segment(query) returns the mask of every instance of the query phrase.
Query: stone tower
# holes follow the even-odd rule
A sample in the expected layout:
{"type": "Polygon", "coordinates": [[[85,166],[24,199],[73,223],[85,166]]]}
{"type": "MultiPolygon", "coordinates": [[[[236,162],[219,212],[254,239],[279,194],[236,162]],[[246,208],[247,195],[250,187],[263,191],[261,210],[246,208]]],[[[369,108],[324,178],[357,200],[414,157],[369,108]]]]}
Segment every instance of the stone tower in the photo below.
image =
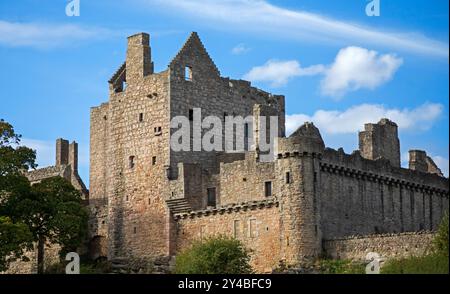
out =
{"type": "Polygon", "coordinates": [[[281,240],[281,246],[284,258],[288,264],[297,264],[318,256],[321,252],[322,240],[320,224],[321,220],[320,211],[320,159],[325,147],[319,131],[312,123],[306,123],[300,127],[288,138],[278,138],[277,147],[278,157],[275,170],[278,178],[280,190],[278,194],[280,202],[281,240]]]}
{"type": "Polygon", "coordinates": [[[397,124],[387,119],[383,118],[376,124],[369,123],[364,125],[364,131],[359,132],[359,148],[362,157],[373,160],[380,158],[386,159],[395,167],[400,167],[400,145],[398,137],[398,129],[397,124]]]}

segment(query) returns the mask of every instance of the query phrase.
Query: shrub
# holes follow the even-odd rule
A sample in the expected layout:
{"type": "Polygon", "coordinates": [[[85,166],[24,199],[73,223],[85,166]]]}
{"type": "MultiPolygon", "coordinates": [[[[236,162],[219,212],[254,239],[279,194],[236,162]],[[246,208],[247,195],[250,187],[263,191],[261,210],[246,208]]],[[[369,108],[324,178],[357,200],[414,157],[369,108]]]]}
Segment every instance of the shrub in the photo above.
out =
{"type": "Polygon", "coordinates": [[[448,257],[449,251],[449,217],[448,213],[446,213],[443,218],[437,232],[435,239],[433,240],[434,250],[439,253],[446,254],[448,257]]]}
{"type": "Polygon", "coordinates": [[[252,273],[252,269],[249,263],[250,259],[250,251],[246,249],[240,241],[235,239],[223,236],[222,236],[208,238],[202,241],[195,241],[190,248],[187,249],[180,253],[176,258],[175,273],[180,274],[243,274],[252,273]]]}

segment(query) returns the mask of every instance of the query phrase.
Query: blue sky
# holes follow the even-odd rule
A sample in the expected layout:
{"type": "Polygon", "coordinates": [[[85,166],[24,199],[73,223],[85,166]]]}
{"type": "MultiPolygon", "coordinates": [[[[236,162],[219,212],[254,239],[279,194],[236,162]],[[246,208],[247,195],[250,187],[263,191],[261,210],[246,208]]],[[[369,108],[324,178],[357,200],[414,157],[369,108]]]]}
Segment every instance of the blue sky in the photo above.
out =
{"type": "Polygon", "coordinates": [[[449,2],[445,0],[381,0],[381,16],[369,17],[365,14],[366,0],[290,0],[234,0],[218,1],[196,0],[132,0],[126,1],[102,0],[80,0],[80,17],[68,17],[64,11],[69,0],[22,0],[18,1],[0,1],[0,117],[12,123],[24,138],[23,142],[38,150],[38,162],[42,167],[54,163],[54,140],[59,137],[78,141],[80,150],[80,172],[84,181],[88,183],[89,165],[89,108],[108,100],[108,79],[125,59],[126,37],[137,32],[148,32],[151,36],[152,56],[157,71],[164,70],[192,30],[197,31],[223,76],[250,79],[254,85],[270,92],[286,95],[288,131],[307,120],[312,120],[321,129],[326,145],[335,148],[343,147],[348,153],[357,148],[357,131],[362,128],[364,122],[375,122],[386,116],[399,124],[403,164],[407,162],[407,150],[412,149],[425,149],[448,175],[449,141],[449,63],[448,48],[449,2]]]}

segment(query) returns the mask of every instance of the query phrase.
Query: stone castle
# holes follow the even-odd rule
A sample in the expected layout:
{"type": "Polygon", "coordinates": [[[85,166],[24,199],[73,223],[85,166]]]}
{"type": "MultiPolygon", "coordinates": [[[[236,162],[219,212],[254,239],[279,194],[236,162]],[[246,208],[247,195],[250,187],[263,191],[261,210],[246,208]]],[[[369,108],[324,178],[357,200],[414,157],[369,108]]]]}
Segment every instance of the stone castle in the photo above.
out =
{"type": "Polygon", "coordinates": [[[219,71],[196,33],[192,33],[166,70],[158,73],[154,72],[149,34],[141,33],[129,37],[125,61],[109,80],[109,101],[91,109],[90,140],[90,190],[86,190],[77,173],[77,145],[61,139],[57,141],[56,165],[27,175],[33,183],[50,175],[60,175],[70,180],[86,196],[90,212],[88,250],[91,258],[126,259],[148,259],[174,256],[194,240],[218,234],[233,236],[253,250],[251,263],[258,272],[271,272],[281,264],[296,265],[325,254],[337,258],[363,258],[368,251],[375,251],[385,255],[400,255],[420,253],[431,240],[432,233],[449,207],[449,181],[424,151],[414,150],[409,151],[409,168],[400,167],[400,145],[397,125],[388,119],[366,124],[359,134],[359,149],[351,154],[325,147],[319,131],[312,123],[306,122],[287,138],[285,134],[285,96],[271,94],[256,88],[246,81],[221,77],[219,71]],[[192,117],[194,110],[200,108],[202,117],[213,115],[224,121],[227,116],[254,116],[251,129],[246,128],[245,137],[252,137],[256,141],[242,152],[196,151],[173,151],[169,142],[175,129],[171,128],[171,119],[178,116],[192,117]],[[261,117],[276,116],[278,121],[273,160],[263,161],[257,139],[262,136],[261,117]]]}
{"type": "Polygon", "coordinates": [[[237,238],[254,251],[252,263],[259,272],[269,271],[283,262],[287,264],[298,264],[309,258],[318,256],[333,244],[350,236],[381,236],[392,233],[402,236],[416,232],[435,230],[449,205],[449,181],[424,151],[411,150],[408,170],[400,166],[400,146],[396,124],[386,119],[367,124],[359,135],[359,149],[351,154],[325,147],[319,131],[311,122],[303,124],[289,137],[285,137],[285,96],[270,94],[254,87],[246,81],[221,77],[219,71],[196,33],[192,33],[176,56],[170,62],[166,71],[154,73],[149,34],[141,33],[129,37],[126,60],[109,81],[110,101],[91,109],[90,174],[89,206],[92,213],[90,224],[90,252],[92,257],[122,258],[166,256],[173,256],[196,239],[217,234],[226,234],[237,238]],[[202,116],[214,115],[223,119],[228,115],[253,116],[255,121],[250,137],[260,137],[258,118],[264,116],[278,116],[278,127],[274,161],[261,162],[258,144],[240,153],[180,151],[176,152],[170,149],[171,119],[176,116],[192,117],[193,108],[200,108],[202,116]]]}

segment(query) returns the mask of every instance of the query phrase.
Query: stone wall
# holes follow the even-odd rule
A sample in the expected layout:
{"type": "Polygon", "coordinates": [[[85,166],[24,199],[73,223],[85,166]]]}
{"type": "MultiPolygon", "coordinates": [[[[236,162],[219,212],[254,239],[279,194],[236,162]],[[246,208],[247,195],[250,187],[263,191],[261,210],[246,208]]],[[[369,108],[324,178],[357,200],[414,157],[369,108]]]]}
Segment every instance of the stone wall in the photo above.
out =
{"type": "Polygon", "coordinates": [[[234,237],[242,241],[245,246],[253,251],[252,256],[251,263],[255,270],[259,272],[269,272],[278,265],[281,258],[279,233],[280,229],[280,222],[278,206],[278,202],[274,199],[269,200],[250,202],[238,205],[232,205],[206,210],[183,214],[175,215],[176,221],[176,236],[177,252],[186,248],[195,240],[201,239],[209,236],[222,235],[226,235],[234,237]]]}
{"type": "Polygon", "coordinates": [[[394,167],[386,160],[380,159],[375,161],[362,158],[357,151],[348,156],[341,150],[326,149],[321,163],[322,227],[324,238],[334,238],[357,234],[367,235],[377,233],[396,233],[425,230],[435,230],[439,224],[444,213],[449,208],[448,195],[448,179],[432,174],[418,172],[407,169],[394,167]]]}
{"type": "MultiPolygon", "coordinates": [[[[122,66],[110,81],[110,97],[109,102],[91,110],[91,195],[90,208],[93,213],[90,222],[90,229],[93,247],[106,242],[98,242],[99,238],[107,238],[108,257],[137,256],[144,257],[169,254],[168,243],[168,209],[164,201],[168,192],[166,167],[169,163],[169,79],[168,71],[153,74],[151,67],[149,39],[147,34],[139,34],[129,37],[126,66],[122,66]]],[[[100,252],[107,248],[98,248],[100,252]]]]}
{"type": "MultiPolygon", "coordinates": [[[[240,116],[245,117],[252,115],[256,104],[264,105],[273,109],[279,116],[279,134],[284,136],[284,96],[278,95],[273,95],[253,87],[248,81],[230,79],[221,77],[219,71],[207,52],[197,34],[193,32],[182,48],[171,62],[169,66],[170,70],[170,114],[171,118],[178,116],[188,117],[190,109],[201,108],[202,119],[208,116],[215,116],[221,119],[223,126],[225,125],[225,116],[240,116]],[[191,71],[191,77],[186,77],[187,71],[191,71]]],[[[206,168],[213,168],[216,164],[216,152],[192,151],[194,147],[191,141],[191,151],[175,152],[171,150],[170,157],[171,165],[174,169],[179,162],[194,163],[201,163],[206,168]]],[[[197,127],[202,122],[192,121],[191,123],[197,127]]],[[[193,137],[193,132],[191,128],[191,137],[193,137]]],[[[207,131],[203,130],[202,135],[207,131]]]]}
{"type": "Polygon", "coordinates": [[[386,259],[391,258],[399,258],[411,256],[420,256],[428,252],[431,248],[434,235],[432,232],[422,231],[424,232],[418,232],[394,234],[390,234],[363,236],[352,236],[340,239],[328,240],[324,240],[323,245],[324,253],[331,258],[338,259],[365,260],[366,256],[369,252],[373,252],[378,253],[381,257],[386,259]]]}
{"type": "MultiPolygon", "coordinates": [[[[7,271],[5,272],[0,272],[0,274],[37,274],[37,268],[38,270],[37,261],[37,245],[35,245],[35,249],[31,251],[26,252],[25,255],[30,261],[25,261],[17,260],[11,263],[7,271]]],[[[44,271],[50,266],[56,264],[60,262],[59,252],[61,248],[58,244],[52,244],[48,243],[44,248],[44,271]]]]}

